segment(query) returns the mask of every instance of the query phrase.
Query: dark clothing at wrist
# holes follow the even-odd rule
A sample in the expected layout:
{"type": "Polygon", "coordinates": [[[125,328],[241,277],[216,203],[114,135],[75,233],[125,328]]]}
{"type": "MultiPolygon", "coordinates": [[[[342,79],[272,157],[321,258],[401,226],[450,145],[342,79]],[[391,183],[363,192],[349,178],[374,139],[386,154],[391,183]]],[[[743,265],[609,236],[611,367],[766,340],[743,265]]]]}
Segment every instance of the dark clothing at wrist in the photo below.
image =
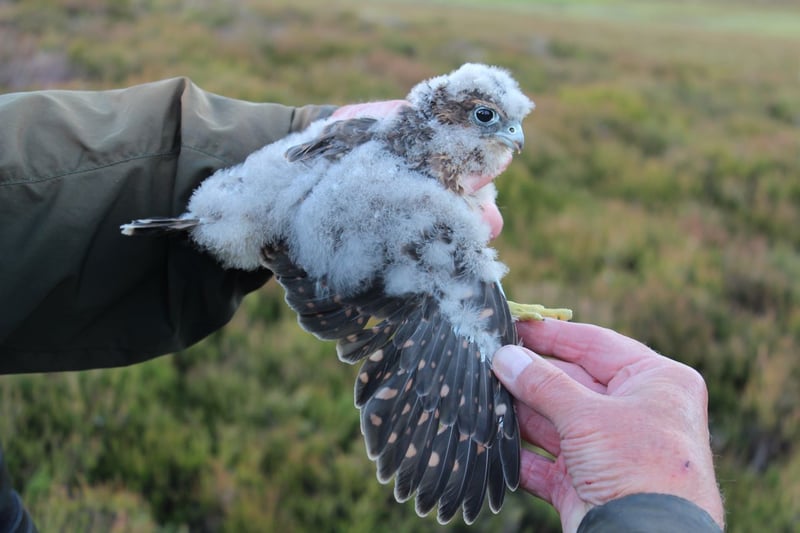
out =
{"type": "Polygon", "coordinates": [[[0,532],[7,533],[36,533],[36,529],[18,494],[11,487],[11,480],[5,464],[3,451],[0,447],[0,532]]]}
{"type": "Polygon", "coordinates": [[[630,495],[611,501],[590,510],[583,519],[578,529],[578,533],[632,533],[636,532],[649,533],[671,533],[678,532],[719,533],[723,531],[707,512],[688,500],[673,495],[653,493],[643,493],[630,495]]]}

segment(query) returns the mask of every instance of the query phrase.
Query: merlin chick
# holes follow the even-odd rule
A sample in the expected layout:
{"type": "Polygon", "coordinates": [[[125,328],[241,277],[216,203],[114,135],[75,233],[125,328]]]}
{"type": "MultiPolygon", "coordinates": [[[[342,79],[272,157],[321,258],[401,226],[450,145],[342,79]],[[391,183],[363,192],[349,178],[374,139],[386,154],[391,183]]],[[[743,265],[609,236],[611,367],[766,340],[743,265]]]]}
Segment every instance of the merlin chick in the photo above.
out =
{"type": "Polygon", "coordinates": [[[500,280],[506,270],[488,244],[492,232],[480,212],[495,201],[494,180],[523,146],[522,120],[534,107],[505,69],[468,63],[452,73],[420,82],[407,96],[408,105],[386,118],[328,119],[253,153],[242,164],[216,172],[195,190],[185,214],[177,219],[143,219],[121,226],[125,235],[186,231],[193,242],[213,255],[226,267],[244,269],[268,268],[286,291],[286,302],[296,311],[302,327],[323,339],[336,339],[339,358],[351,364],[363,360],[355,385],[355,400],[369,457],[377,462],[377,478],[386,484],[394,475],[396,500],[404,501],[416,494],[416,512],[425,515],[438,505],[438,521],[447,523],[461,507],[466,523],[474,522],[487,496],[492,512],[499,512],[507,489],[516,490],[520,477],[520,434],[511,396],[491,372],[491,356],[500,346],[519,342],[500,280]]]}

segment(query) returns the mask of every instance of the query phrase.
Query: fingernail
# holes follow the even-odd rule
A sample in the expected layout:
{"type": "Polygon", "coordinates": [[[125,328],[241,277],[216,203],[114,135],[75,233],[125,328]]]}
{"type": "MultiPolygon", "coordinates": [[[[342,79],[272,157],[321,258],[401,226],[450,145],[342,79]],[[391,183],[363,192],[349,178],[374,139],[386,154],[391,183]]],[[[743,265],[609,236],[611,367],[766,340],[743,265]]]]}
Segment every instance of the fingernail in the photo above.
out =
{"type": "Polygon", "coordinates": [[[520,347],[509,345],[500,348],[494,355],[492,362],[492,369],[502,380],[513,381],[526,367],[532,363],[532,359],[524,349],[520,347]]]}

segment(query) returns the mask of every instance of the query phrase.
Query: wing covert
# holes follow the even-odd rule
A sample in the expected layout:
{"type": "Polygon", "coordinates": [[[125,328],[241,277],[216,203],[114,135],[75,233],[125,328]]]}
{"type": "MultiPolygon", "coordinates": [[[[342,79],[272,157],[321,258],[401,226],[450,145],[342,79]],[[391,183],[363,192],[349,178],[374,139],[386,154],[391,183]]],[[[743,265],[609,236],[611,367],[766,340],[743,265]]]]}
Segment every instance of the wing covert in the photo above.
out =
{"type": "Polygon", "coordinates": [[[376,118],[361,117],[333,122],[325,127],[320,135],[308,142],[289,148],[284,155],[291,162],[309,160],[319,156],[334,160],[342,156],[357,146],[370,140],[374,134],[372,128],[377,122],[376,118]]]}

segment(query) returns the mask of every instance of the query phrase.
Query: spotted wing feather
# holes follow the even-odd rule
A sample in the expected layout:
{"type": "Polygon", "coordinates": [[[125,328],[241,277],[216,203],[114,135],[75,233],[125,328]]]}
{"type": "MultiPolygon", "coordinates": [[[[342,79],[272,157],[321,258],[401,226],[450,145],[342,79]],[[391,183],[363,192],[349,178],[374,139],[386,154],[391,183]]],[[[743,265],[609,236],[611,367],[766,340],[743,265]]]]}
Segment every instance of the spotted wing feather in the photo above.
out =
{"type": "MultiPolygon", "coordinates": [[[[263,261],[286,291],[286,300],[297,313],[301,326],[324,339],[338,339],[337,351],[341,359],[349,363],[362,362],[355,385],[355,401],[361,412],[361,425],[369,457],[376,461],[379,480],[386,483],[395,475],[395,497],[402,502],[416,493],[416,511],[425,515],[438,505],[438,520],[448,522],[460,508],[467,523],[475,520],[488,494],[490,507],[495,513],[502,505],[505,489],[515,489],[519,482],[519,433],[510,394],[491,373],[489,360],[472,340],[459,335],[440,310],[434,296],[414,295],[406,298],[386,297],[380,279],[354,296],[343,297],[332,292],[322,280],[313,279],[289,260],[287,251],[279,246],[263,250],[263,261]]],[[[465,304],[484,311],[486,330],[497,334],[501,344],[517,343],[516,332],[502,292],[496,283],[479,283],[465,304]]]]}

